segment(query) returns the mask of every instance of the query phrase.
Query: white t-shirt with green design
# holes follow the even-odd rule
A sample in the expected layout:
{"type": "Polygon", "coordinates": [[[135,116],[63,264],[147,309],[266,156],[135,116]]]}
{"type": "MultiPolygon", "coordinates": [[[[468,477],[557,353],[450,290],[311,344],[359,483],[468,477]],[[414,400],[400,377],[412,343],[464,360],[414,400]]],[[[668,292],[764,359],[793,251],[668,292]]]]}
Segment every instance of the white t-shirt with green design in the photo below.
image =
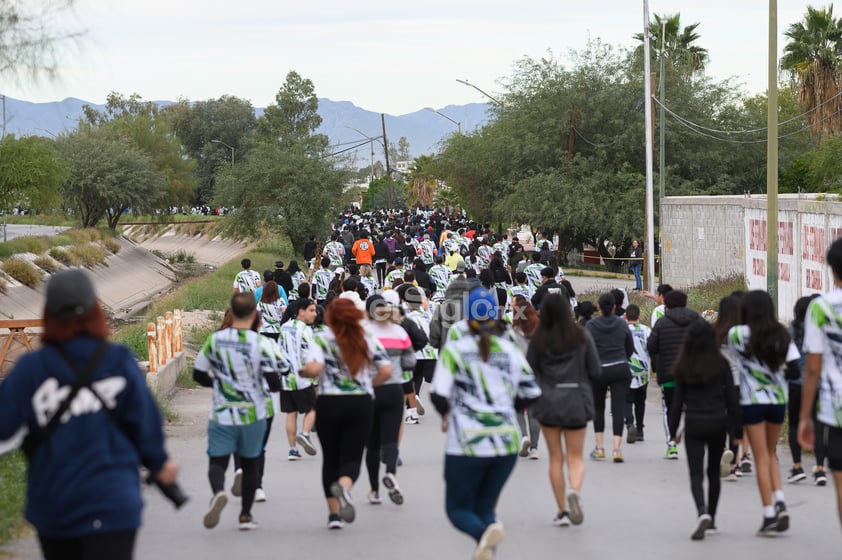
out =
{"type": "MultiPolygon", "coordinates": [[[[784,405],[787,401],[787,386],[783,371],[783,364],[775,371],[771,371],[769,367],[753,355],[746,356],[744,353],[750,340],[750,328],[745,325],[738,325],[730,329],[728,333],[728,345],[736,351],[738,368],[740,373],[740,402],[743,406],[759,404],[784,405]]],[[[794,344],[790,343],[785,360],[787,362],[798,359],[800,355],[794,344]]]]}
{"type": "Polygon", "coordinates": [[[197,356],[194,367],[199,371],[212,372],[214,380],[212,409],[209,416],[210,420],[226,426],[251,424],[274,414],[272,402],[264,384],[263,373],[276,372],[283,375],[289,372],[290,367],[276,342],[250,330],[229,328],[212,333],[197,356]]]}
{"type": "Polygon", "coordinates": [[[238,290],[238,292],[243,293],[245,292],[254,293],[261,284],[261,278],[260,274],[253,270],[249,269],[240,271],[235,277],[233,285],[233,288],[238,290]]]}
{"type": "Polygon", "coordinates": [[[842,429],[842,289],[837,289],[811,302],[806,316],[803,346],[805,354],[822,354],[821,376],[818,391],[817,418],[821,423],[842,429]]]}
{"type": "Polygon", "coordinates": [[[293,319],[282,324],[278,343],[285,354],[290,364],[291,370],[290,374],[282,378],[282,390],[287,391],[301,390],[315,385],[315,379],[301,376],[300,372],[307,362],[305,359],[315,342],[313,329],[303,322],[297,319],[293,319]]]}
{"type": "Polygon", "coordinates": [[[488,362],[481,361],[477,342],[478,337],[469,336],[447,342],[440,354],[430,391],[448,399],[450,404],[450,411],[448,417],[446,454],[459,456],[488,457],[514,455],[519,451],[520,433],[517,422],[517,412],[514,408],[515,398],[533,399],[539,397],[541,393],[531,369],[519,348],[509,340],[495,336],[491,337],[491,352],[488,362]]]}
{"type": "Polygon", "coordinates": [[[367,350],[370,362],[355,378],[351,376],[347,366],[342,359],[339,347],[334,334],[329,327],[325,327],[315,334],[315,344],[311,345],[304,357],[305,363],[316,362],[324,364],[324,370],[318,378],[319,396],[373,395],[372,380],[378,368],[392,364],[386,351],[379,341],[370,334],[366,333],[367,350]]]}
{"type": "Polygon", "coordinates": [[[640,323],[633,323],[629,325],[634,345],[634,352],[630,358],[629,363],[632,376],[630,388],[635,389],[645,386],[649,381],[651,363],[647,348],[647,341],[651,332],[650,328],[640,323]]]}

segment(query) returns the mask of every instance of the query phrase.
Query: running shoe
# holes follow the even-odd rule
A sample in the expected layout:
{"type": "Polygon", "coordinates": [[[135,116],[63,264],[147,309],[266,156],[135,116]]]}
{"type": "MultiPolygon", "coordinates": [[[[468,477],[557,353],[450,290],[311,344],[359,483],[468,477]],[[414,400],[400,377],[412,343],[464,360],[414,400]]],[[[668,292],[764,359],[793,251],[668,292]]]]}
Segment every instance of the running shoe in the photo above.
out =
{"type": "Polygon", "coordinates": [[[404,423],[407,424],[419,424],[419,418],[416,416],[414,416],[409,415],[405,417],[404,423]]]}
{"type": "Polygon", "coordinates": [[[317,454],[317,450],[310,439],[309,435],[303,433],[303,432],[296,435],[296,443],[302,446],[304,450],[308,455],[313,456],[317,454]]]}
{"type": "Polygon", "coordinates": [[[568,508],[569,508],[568,512],[571,522],[575,525],[580,525],[584,519],[583,511],[581,505],[581,499],[577,491],[572,491],[567,495],[568,508]]]}
{"type": "Polygon", "coordinates": [[[804,472],[803,468],[799,467],[797,468],[793,467],[790,471],[790,474],[787,479],[787,483],[796,483],[806,479],[806,475],[804,472]]]}
{"type": "Polygon", "coordinates": [[[786,505],[784,501],[777,501],[774,506],[776,514],[776,530],[779,532],[784,532],[788,530],[789,526],[789,516],[787,510],[786,505]]]}
{"type": "Polygon", "coordinates": [[[426,411],[421,401],[420,397],[416,396],[416,408],[418,416],[424,416],[426,412],[426,411]]]}
{"type": "Polygon", "coordinates": [[[707,537],[708,536],[720,534],[718,528],[712,520],[710,527],[705,531],[707,537]]]}
{"type": "Polygon", "coordinates": [[[536,448],[531,448],[529,451],[528,456],[530,460],[538,460],[539,456],[536,448]]]}
{"type": "Polygon", "coordinates": [[[242,493],[242,476],[243,472],[242,469],[236,469],[234,475],[231,491],[232,495],[236,497],[241,497],[242,493]]]}
{"type": "Polygon", "coordinates": [[[496,546],[500,544],[504,537],[504,530],[503,525],[499,522],[495,522],[488,526],[482,535],[473,556],[473,560],[493,560],[496,546]]]}
{"type": "Polygon", "coordinates": [[[204,517],[203,522],[204,526],[209,529],[216,527],[219,523],[221,511],[223,510],[227,503],[228,499],[224,491],[221,491],[214,495],[210,502],[210,505],[208,510],[204,517]]]}
{"type": "Polygon", "coordinates": [[[691,540],[703,540],[705,536],[707,531],[712,525],[712,517],[708,514],[703,514],[698,517],[697,523],[697,527],[691,536],[691,540]]]}
{"type": "Polygon", "coordinates": [[[634,444],[637,440],[637,429],[634,425],[630,424],[627,427],[627,440],[626,440],[628,444],[634,444]]]}
{"type": "Polygon", "coordinates": [[[404,498],[399,487],[395,476],[391,473],[386,473],[382,480],[383,484],[389,490],[389,497],[394,504],[401,505],[404,503],[404,498]]]}
{"type": "Polygon", "coordinates": [[[522,436],[520,448],[518,455],[523,458],[527,457],[529,453],[529,448],[531,444],[530,438],[526,436],[522,436]]]}
{"type": "Polygon", "coordinates": [[[296,461],[302,458],[302,457],[299,451],[295,448],[289,450],[288,457],[288,461],[296,461]]]}
{"type": "Polygon", "coordinates": [[[344,526],[344,524],[338,513],[332,513],[329,515],[328,528],[332,530],[342,529],[344,526]]]}
{"type": "Polygon", "coordinates": [[[600,460],[605,458],[606,457],[604,448],[593,448],[595,449],[591,452],[590,457],[595,460],[600,460]]]}
{"type": "Polygon", "coordinates": [[[740,465],[736,465],[733,470],[734,470],[735,476],[738,478],[740,478],[744,476],[741,469],[740,465]]]}
{"type": "Polygon", "coordinates": [[[241,515],[239,519],[239,531],[246,531],[253,530],[257,529],[258,525],[251,515],[243,516],[241,515]]]}
{"type": "Polygon", "coordinates": [[[637,436],[636,441],[641,442],[645,441],[644,440],[644,436],[643,427],[638,427],[637,430],[637,436]]]}
{"type": "Polygon", "coordinates": [[[777,526],[778,522],[776,517],[772,517],[768,518],[764,517],[762,524],[760,528],[757,532],[757,536],[773,536],[777,534],[777,526]]]}
{"type": "Polygon", "coordinates": [[[375,491],[370,491],[368,495],[368,500],[370,504],[374,505],[378,505],[382,504],[382,500],[379,494],[379,492],[375,491]]]}
{"type": "Polygon", "coordinates": [[[813,472],[814,484],[818,486],[825,486],[827,483],[827,478],[826,474],[824,470],[813,472]]]}
{"type": "Polygon", "coordinates": [[[339,506],[339,515],[342,520],[347,523],[352,523],[355,518],[355,509],[348,489],[337,482],[335,482],[331,485],[330,489],[332,496],[337,499],[339,506]]]}
{"type": "Polygon", "coordinates": [[[617,449],[616,448],[613,452],[612,459],[614,463],[623,463],[624,461],[623,455],[621,450],[617,449]]]}
{"type": "Polygon", "coordinates": [[[737,480],[738,478],[736,471],[739,467],[732,467],[729,473],[725,478],[726,481],[730,481],[732,482],[737,480]]]}
{"type": "Polygon", "coordinates": [[[752,463],[750,454],[748,452],[742,456],[740,463],[741,469],[744,475],[752,472],[752,463]]]}
{"type": "Polygon", "coordinates": [[[720,462],[720,477],[725,478],[729,476],[732,471],[731,466],[731,462],[734,457],[734,453],[729,449],[725,449],[722,454],[720,462]]]}
{"type": "Polygon", "coordinates": [[[572,525],[570,518],[566,511],[557,514],[553,521],[553,525],[559,527],[568,527],[572,525]]]}
{"type": "Polygon", "coordinates": [[[673,445],[674,446],[669,446],[664,456],[665,459],[672,460],[677,460],[678,458],[678,450],[677,446],[673,445]]]}
{"type": "Polygon", "coordinates": [[[265,502],[267,501],[267,497],[263,489],[260,488],[256,489],[255,494],[254,501],[257,502],[265,502]]]}

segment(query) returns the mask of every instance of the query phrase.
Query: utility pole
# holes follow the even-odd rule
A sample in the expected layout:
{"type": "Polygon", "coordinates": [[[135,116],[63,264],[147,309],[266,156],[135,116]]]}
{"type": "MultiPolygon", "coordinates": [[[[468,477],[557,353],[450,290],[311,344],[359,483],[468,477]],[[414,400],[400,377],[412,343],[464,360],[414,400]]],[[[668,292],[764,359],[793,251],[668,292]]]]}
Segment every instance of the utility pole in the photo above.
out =
{"type": "Polygon", "coordinates": [[[381,122],[383,134],[383,138],[385,159],[387,178],[387,198],[390,211],[392,207],[391,178],[391,169],[389,160],[388,145],[385,123],[385,114],[381,112],[381,122]]]}
{"type": "Polygon", "coordinates": [[[651,292],[655,292],[654,281],[655,276],[654,255],[654,218],[653,153],[653,124],[651,70],[650,50],[649,13],[648,0],[644,0],[643,4],[644,20],[644,81],[645,101],[644,106],[645,110],[646,174],[646,230],[644,252],[646,261],[647,289],[651,292]]]}
{"type": "MultiPolygon", "coordinates": [[[[665,195],[665,108],[664,104],[665,98],[665,32],[666,20],[662,20],[662,31],[660,55],[659,95],[660,101],[659,113],[660,117],[659,136],[659,219],[659,233],[658,237],[659,249],[659,253],[663,259],[662,232],[662,224],[660,220],[661,202],[665,195]]],[[[659,269],[659,283],[663,285],[663,260],[659,269]]]]}
{"type": "Polygon", "coordinates": [[[768,90],[767,135],[767,262],[766,272],[767,291],[776,307],[778,306],[778,154],[778,110],[777,63],[777,0],[769,0],[768,43],[768,90]]]}

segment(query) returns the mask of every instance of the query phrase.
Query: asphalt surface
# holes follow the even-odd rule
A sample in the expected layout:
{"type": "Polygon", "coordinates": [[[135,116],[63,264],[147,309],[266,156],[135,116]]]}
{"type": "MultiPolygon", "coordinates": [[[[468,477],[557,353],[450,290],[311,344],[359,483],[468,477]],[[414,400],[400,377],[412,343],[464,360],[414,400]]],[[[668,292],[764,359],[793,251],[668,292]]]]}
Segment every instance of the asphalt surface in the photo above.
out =
{"type": "MultiPolygon", "coordinates": [[[[211,494],[207,483],[205,420],[210,403],[209,389],[181,390],[172,403],[180,418],[168,427],[170,452],[182,466],[181,483],[192,500],[179,512],[152,489],[146,490],[145,524],[139,536],[135,557],[142,560],[179,559],[283,558],[320,559],[332,558],[382,560],[426,558],[468,560],[474,547],[472,541],[451,527],[444,513],[443,454],[444,439],[436,413],[430,410],[419,425],[406,426],[401,452],[404,465],[397,474],[407,502],[399,507],[387,502],[376,507],[365,502],[369,486],[364,473],[353,493],[357,508],[357,521],[337,532],[326,529],[327,512],[320,486],[320,456],[288,463],[286,439],[277,425],[269,444],[264,485],[269,501],[254,506],[253,513],[260,526],[254,533],[237,531],[238,498],[231,498],[218,527],[208,531],[201,524],[211,494]]],[[[587,474],[582,494],[585,522],[579,527],[559,528],[550,524],[556,510],[547,475],[547,462],[543,444],[539,444],[540,460],[521,459],[501,496],[498,513],[506,528],[506,538],[498,550],[497,558],[529,560],[562,557],[586,559],[597,558],[710,560],[714,558],[796,558],[801,555],[822,559],[839,558],[840,530],[832,486],[817,487],[808,481],[784,487],[791,515],[791,531],[776,538],[755,537],[762,513],[755,478],[749,475],[736,482],[724,482],[717,523],[721,532],[698,543],[688,538],[695,527],[695,514],[683,452],[678,462],[663,460],[664,446],[656,390],[650,386],[645,442],[624,446],[625,464],[586,460],[587,474]]],[[[6,548],[13,559],[39,558],[36,542],[28,537],[6,548]]],[[[791,467],[789,450],[780,448],[782,469],[791,467]]],[[[805,457],[805,469],[813,466],[812,456],[805,457]]],[[[589,433],[586,448],[594,446],[589,433]]]]}
{"type": "MultiPolygon", "coordinates": [[[[9,240],[24,236],[55,236],[70,228],[62,226],[45,226],[18,224],[6,224],[6,239],[9,240]]],[[[2,218],[0,218],[0,241],[2,241],[2,218]]]]}

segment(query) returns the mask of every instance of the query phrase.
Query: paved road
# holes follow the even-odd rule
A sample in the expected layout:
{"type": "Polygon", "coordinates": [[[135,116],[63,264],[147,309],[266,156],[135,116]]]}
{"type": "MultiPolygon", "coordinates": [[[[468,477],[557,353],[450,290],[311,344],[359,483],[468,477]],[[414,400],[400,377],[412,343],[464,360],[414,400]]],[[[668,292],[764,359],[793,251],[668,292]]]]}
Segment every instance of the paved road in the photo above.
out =
{"type": "MultiPolygon", "coordinates": [[[[8,241],[23,236],[55,236],[70,228],[61,226],[45,226],[18,224],[7,224],[6,236],[8,241]]],[[[0,219],[0,241],[2,241],[2,219],[0,219]]]]}
{"type": "MultiPolygon", "coordinates": [[[[174,400],[182,418],[171,428],[170,451],[183,466],[182,484],[193,498],[183,511],[175,512],[161,497],[148,490],[145,523],[136,551],[139,560],[262,558],[328,559],[333,558],[377,560],[412,559],[467,560],[473,550],[472,542],[449,526],[443,507],[442,454],[443,439],[434,413],[423,418],[420,425],[407,427],[401,454],[405,464],[398,473],[407,500],[404,506],[365,504],[368,483],[364,475],[354,493],[358,509],[357,521],[339,532],[326,530],[326,509],[321,495],[318,457],[291,463],[286,461],[286,444],[279,431],[270,440],[265,487],[270,501],[255,505],[254,515],[261,525],[256,532],[240,533],[236,525],[238,499],[231,499],[218,528],[208,531],[200,523],[210,496],[206,476],[204,421],[211,394],[206,390],[184,390],[174,400]]],[[[656,391],[650,390],[646,442],[625,447],[626,464],[588,461],[584,492],[585,523],[579,527],[557,528],[549,523],[556,512],[546,473],[547,463],[544,455],[537,461],[521,459],[501,498],[499,513],[508,534],[497,555],[498,559],[596,558],[709,560],[713,558],[796,558],[807,553],[812,558],[838,558],[840,538],[832,487],[821,488],[805,483],[785,487],[791,512],[791,530],[782,537],[761,539],[754,535],[762,517],[754,477],[724,484],[718,523],[721,533],[698,543],[689,541],[695,519],[685,461],[662,460],[661,426],[656,408],[656,391]]],[[[8,549],[13,558],[37,558],[37,548],[32,538],[15,543],[8,549]]],[[[788,468],[790,459],[788,451],[782,453],[783,465],[788,468]]]]}

